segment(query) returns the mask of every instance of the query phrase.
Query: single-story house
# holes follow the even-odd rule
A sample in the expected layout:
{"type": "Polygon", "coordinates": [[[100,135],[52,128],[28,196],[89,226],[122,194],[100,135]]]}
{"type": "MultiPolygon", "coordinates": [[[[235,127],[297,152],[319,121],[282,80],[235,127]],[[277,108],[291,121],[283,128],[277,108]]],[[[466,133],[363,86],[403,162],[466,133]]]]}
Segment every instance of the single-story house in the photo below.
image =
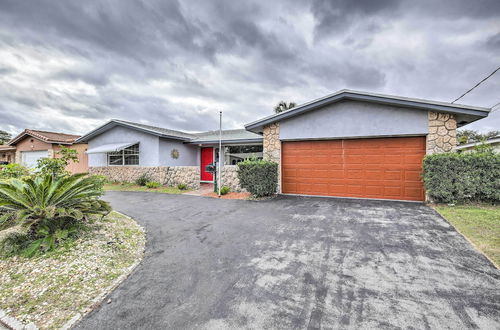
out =
{"type": "MultiPolygon", "coordinates": [[[[89,172],[106,176],[111,180],[132,182],[139,176],[143,174],[150,175],[151,179],[165,184],[174,185],[181,183],[185,183],[194,188],[198,187],[200,182],[213,182],[214,178],[212,173],[206,171],[206,166],[218,160],[219,144],[219,131],[210,131],[198,133],[189,133],[127,121],[114,119],[77,139],[78,143],[88,143],[89,172]]],[[[238,162],[247,158],[263,158],[262,136],[242,129],[224,130],[222,134],[222,157],[225,165],[234,165],[238,162]]],[[[236,179],[236,166],[225,166],[223,174],[227,181],[236,179]]],[[[233,183],[232,188],[238,190],[237,184],[233,183]]]]}
{"type": "Polygon", "coordinates": [[[0,164],[9,164],[14,162],[15,158],[15,152],[16,148],[12,146],[6,145],[0,145],[0,164]]]}
{"type": "MultiPolygon", "coordinates": [[[[325,97],[306,103],[284,112],[266,117],[245,125],[245,129],[223,131],[223,152],[222,182],[235,190],[239,190],[235,164],[240,160],[251,157],[268,159],[279,163],[279,193],[291,194],[422,201],[425,197],[421,177],[423,157],[427,154],[452,151],[456,146],[456,128],[488,116],[489,109],[448,103],[347,90],[342,90],[325,97]]],[[[80,138],[77,142],[88,143],[89,164],[90,172],[104,175],[119,181],[131,181],[139,175],[147,173],[161,183],[172,184],[183,182],[195,187],[201,182],[209,182],[214,179],[204,168],[218,158],[218,131],[189,133],[118,120],[113,120],[80,138]]]]}
{"type": "Polygon", "coordinates": [[[476,147],[481,145],[484,144],[488,145],[492,148],[493,152],[500,153],[500,136],[496,136],[498,137],[491,138],[481,142],[474,142],[460,145],[456,147],[456,151],[459,152],[469,152],[473,151],[476,147]]]}
{"type": "Polygon", "coordinates": [[[77,150],[79,163],[72,162],[65,169],[72,173],[84,173],[88,171],[88,159],[86,152],[88,145],[74,142],[81,136],[76,135],[46,131],[26,129],[7,143],[15,151],[14,162],[21,164],[27,167],[32,168],[37,165],[37,160],[41,158],[52,158],[57,157],[57,152],[64,146],[77,150]]]}

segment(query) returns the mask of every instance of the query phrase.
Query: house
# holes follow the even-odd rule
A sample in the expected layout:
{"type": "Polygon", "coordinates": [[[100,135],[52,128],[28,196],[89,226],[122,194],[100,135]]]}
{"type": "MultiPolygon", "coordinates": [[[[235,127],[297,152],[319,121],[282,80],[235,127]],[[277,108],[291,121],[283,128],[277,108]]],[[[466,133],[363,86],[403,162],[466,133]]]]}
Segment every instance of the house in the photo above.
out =
{"type": "MultiPolygon", "coordinates": [[[[189,133],[126,121],[114,119],[78,139],[77,143],[88,143],[89,173],[107,176],[110,180],[132,182],[140,175],[147,174],[153,180],[170,185],[185,183],[194,188],[198,187],[201,182],[213,182],[213,174],[206,171],[206,166],[218,160],[219,131],[210,131],[198,133],[189,133]]],[[[224,130],[222,134],[222,157],[225,165],[234,165],[239,161],[252,157],[262,158],[262,136],[242,129],[235,130],[224,130]]],[[[236,180],[236,167],[225,166],[223,177],[230,177],[236,180]]],[[[235,183],[231,188],[239,189],[235,183]]]]}
{"type": "Polygon", "coordinates": [[[0,145],[0,164],[9,164],[14,162],[15,158],[15,152],[16,148],[12,146],[8,145],[0,145]]]}
{"type": "Polygon", "coordinates": [[[457,146],[456,149],[457,152],[469,152],[473,151],[476,147],[484,144],[488,145],[492,148],[493,152],[500,153],[500,136],[495,136],[497,137],[491,138],[481,142],[477,142],[469,143],[457,146]]]}
{"type": "MultiPolygon", "coordinates": [[[[287,111],[266,117],[245,125],[245,129],[224,131],[222,135],[222,158],[224,162],[222,169],[222,182],[235,190],[239,189],[235,164],[242,159],[253,157],[268,159],[278,163],[280,171],[279,193],[290,194],[421,201],[425,198],[421,177],[423,157],[427,154],[452,151],[456,145],[456,128],[487,116],[490,109],[433,101],[346,90],[341,91],[301,105],[287,111]]],[[[118,181],[130,181],[142,174],[148,174],[157,181],[166,184],[186,183],[196,188],[200,182],[212,182],[213,176],[205,171],[205,166],[218,158],[218,132],[189,133],[118,120],[113,120],[81,137],[77,142],[88,143],[90,172],[107,176],[118,181]]]]}
{"type": "Polygon", "coordinates": [[[14,160],[15,162],[31,168],[35,167],[39,158],[52,158],[57,157],[57,152],[64,146],[77,150],[79,163],[70,163],[65,169],[72,173],[84,173],[88,171],[88,158],[85,152],[87,148],[86,144],[74,143],[80,136],[76,135],[29,129],[25,130],[8,142],[8,146],[15,150],[15,155],[14,160]]]}

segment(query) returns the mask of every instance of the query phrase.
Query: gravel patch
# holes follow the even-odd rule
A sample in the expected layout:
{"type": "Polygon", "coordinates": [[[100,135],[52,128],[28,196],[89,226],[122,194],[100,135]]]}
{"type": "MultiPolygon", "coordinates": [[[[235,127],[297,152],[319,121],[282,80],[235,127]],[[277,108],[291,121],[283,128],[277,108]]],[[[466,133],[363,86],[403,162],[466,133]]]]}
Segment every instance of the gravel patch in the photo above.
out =
{"type": "Polygon", "coordinates": [[[41,329],[62,328],[68,321],[76,319],[92,310],[116,285],[126,277],[143,257],[145,242],[145,231],[132,219],[116,212],[113,213],[91,225],[91,229],[68,247],[60,249],[49,255],[35,258],[12,257],[0,259],[0,308],[13,317],[26,324],[32,322],[41,329]]]}

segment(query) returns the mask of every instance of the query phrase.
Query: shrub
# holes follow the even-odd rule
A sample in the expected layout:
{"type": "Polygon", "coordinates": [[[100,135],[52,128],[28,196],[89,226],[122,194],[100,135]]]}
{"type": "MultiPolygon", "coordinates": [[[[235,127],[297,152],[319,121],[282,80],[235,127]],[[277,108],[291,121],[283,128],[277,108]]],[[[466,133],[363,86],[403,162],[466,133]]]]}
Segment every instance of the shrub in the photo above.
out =
{"type": "Polygon", "coordinates": [[[188,188],[187,184],[183,183],[181,183],[177,185],[177,188],[180,190],[187,190],[188,188]]]}
{"type": "Polygon", "coordinates": [[[274,162],[263,160],[247,160],[238,163],[238,177],[240,181],[240,185],[256,197],[270,196],[276,193],[278,180],[278,164],[274,162]]]}
{"type": "Polygon", "coordinates": [[[40,174],[35,177],[22,180],[14,179],[0,183],[0,212],[3,218],[15,219],[11,224],[25,229],[29,239],[25,242],[30,244],[27,249],[29,255],[51,250],[75,232],[80,224],[85,223],[91,216],[96,215],[105,216],[111,209],[107,203],[98,199],[102,194],[102,180],[86,176],[86,174],[78,174],[67,176],[55,177],[50,174],[40,174]]]}
{"type": "Polygon", "coordinates": [[[144,173],[135,180],[135,184],[139,185],[140,186],[144,186],[149,182],[151,181],[151,177],[148,174],[144,173]]]}
{"type": "Polygon", "coordinates": [[[424,182],[426,190],[431,200],[441,203],[482,202],[498,203],[500,200],[500,154],[495,154],[491,152],[472,152],[470,153],[451,153],[437,154],[426,156],[424,160],[424,182]]]}
{"type": "Polygon", "coordinates": [[[220,189],[220,193],[221,195],[225,195],[230,192],[230,187],[226,186],[222,186],[220,189]]]}
{"type": "Polygon", "coordinates": [[[30,170],[27,168],[19,164],[10,164],[6,165],[1,165],[0,168],[0,179],[4,179],[19,178],[30,175],[30,170]]]}
{"type": "Polygon", "coordinates": [[[0,239],[0,255],[5,255],[9,256],[17,253],[22,249],[27,247],[27,242],[29,242],[29,238],[25,230],[19,226],[15,226],[17,227],[12,227],[8,229],[1,232],[0,239]]]}
{"type": "Polygon", "coordinates": [[[146,183],[146,187],[149,188],[157,188],[161,186],[161,184],[157,182],[153,181],[150,181],[146,183]]]}

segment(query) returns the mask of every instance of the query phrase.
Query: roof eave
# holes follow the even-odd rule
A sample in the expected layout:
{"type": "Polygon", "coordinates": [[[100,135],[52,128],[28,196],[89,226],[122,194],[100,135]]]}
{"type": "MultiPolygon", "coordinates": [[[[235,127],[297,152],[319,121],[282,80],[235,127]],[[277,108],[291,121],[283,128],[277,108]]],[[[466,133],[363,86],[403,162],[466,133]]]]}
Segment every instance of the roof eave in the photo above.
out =
{"type": "Polygon", "coordinates": [[[129,128],[146,133],[156,136],[164,138],[172,139],[182,141],[188,141],[191,139],[182,137],[169,135],[142,128],[137,126],[125,123],[119,121],[111,120],[76,140],[75,143],[85,143],[94,137],[99,135],[116,126],[119,126],[129,128]]]}
{"type": "Polygon", "coordinates": [[[461,145],[459,145],[455,148],[458,150],[465,149],[483,144],[483,143],[488,144],[500,143],[500,138],[496,138],[492,139],[478,142],[474,142],[461,145]]]}
{"type": "MultiPolygon", "coordinates": [[[[255,138],[253,139],[232,139],[222,140],[222,143],[226,144],[233,143],[256,143],[263,142],[263,138],[255,138]]],[[[219,140],[192,140],[187,143],[189,144],[215,144],[219,143],[219,140]]]]}

